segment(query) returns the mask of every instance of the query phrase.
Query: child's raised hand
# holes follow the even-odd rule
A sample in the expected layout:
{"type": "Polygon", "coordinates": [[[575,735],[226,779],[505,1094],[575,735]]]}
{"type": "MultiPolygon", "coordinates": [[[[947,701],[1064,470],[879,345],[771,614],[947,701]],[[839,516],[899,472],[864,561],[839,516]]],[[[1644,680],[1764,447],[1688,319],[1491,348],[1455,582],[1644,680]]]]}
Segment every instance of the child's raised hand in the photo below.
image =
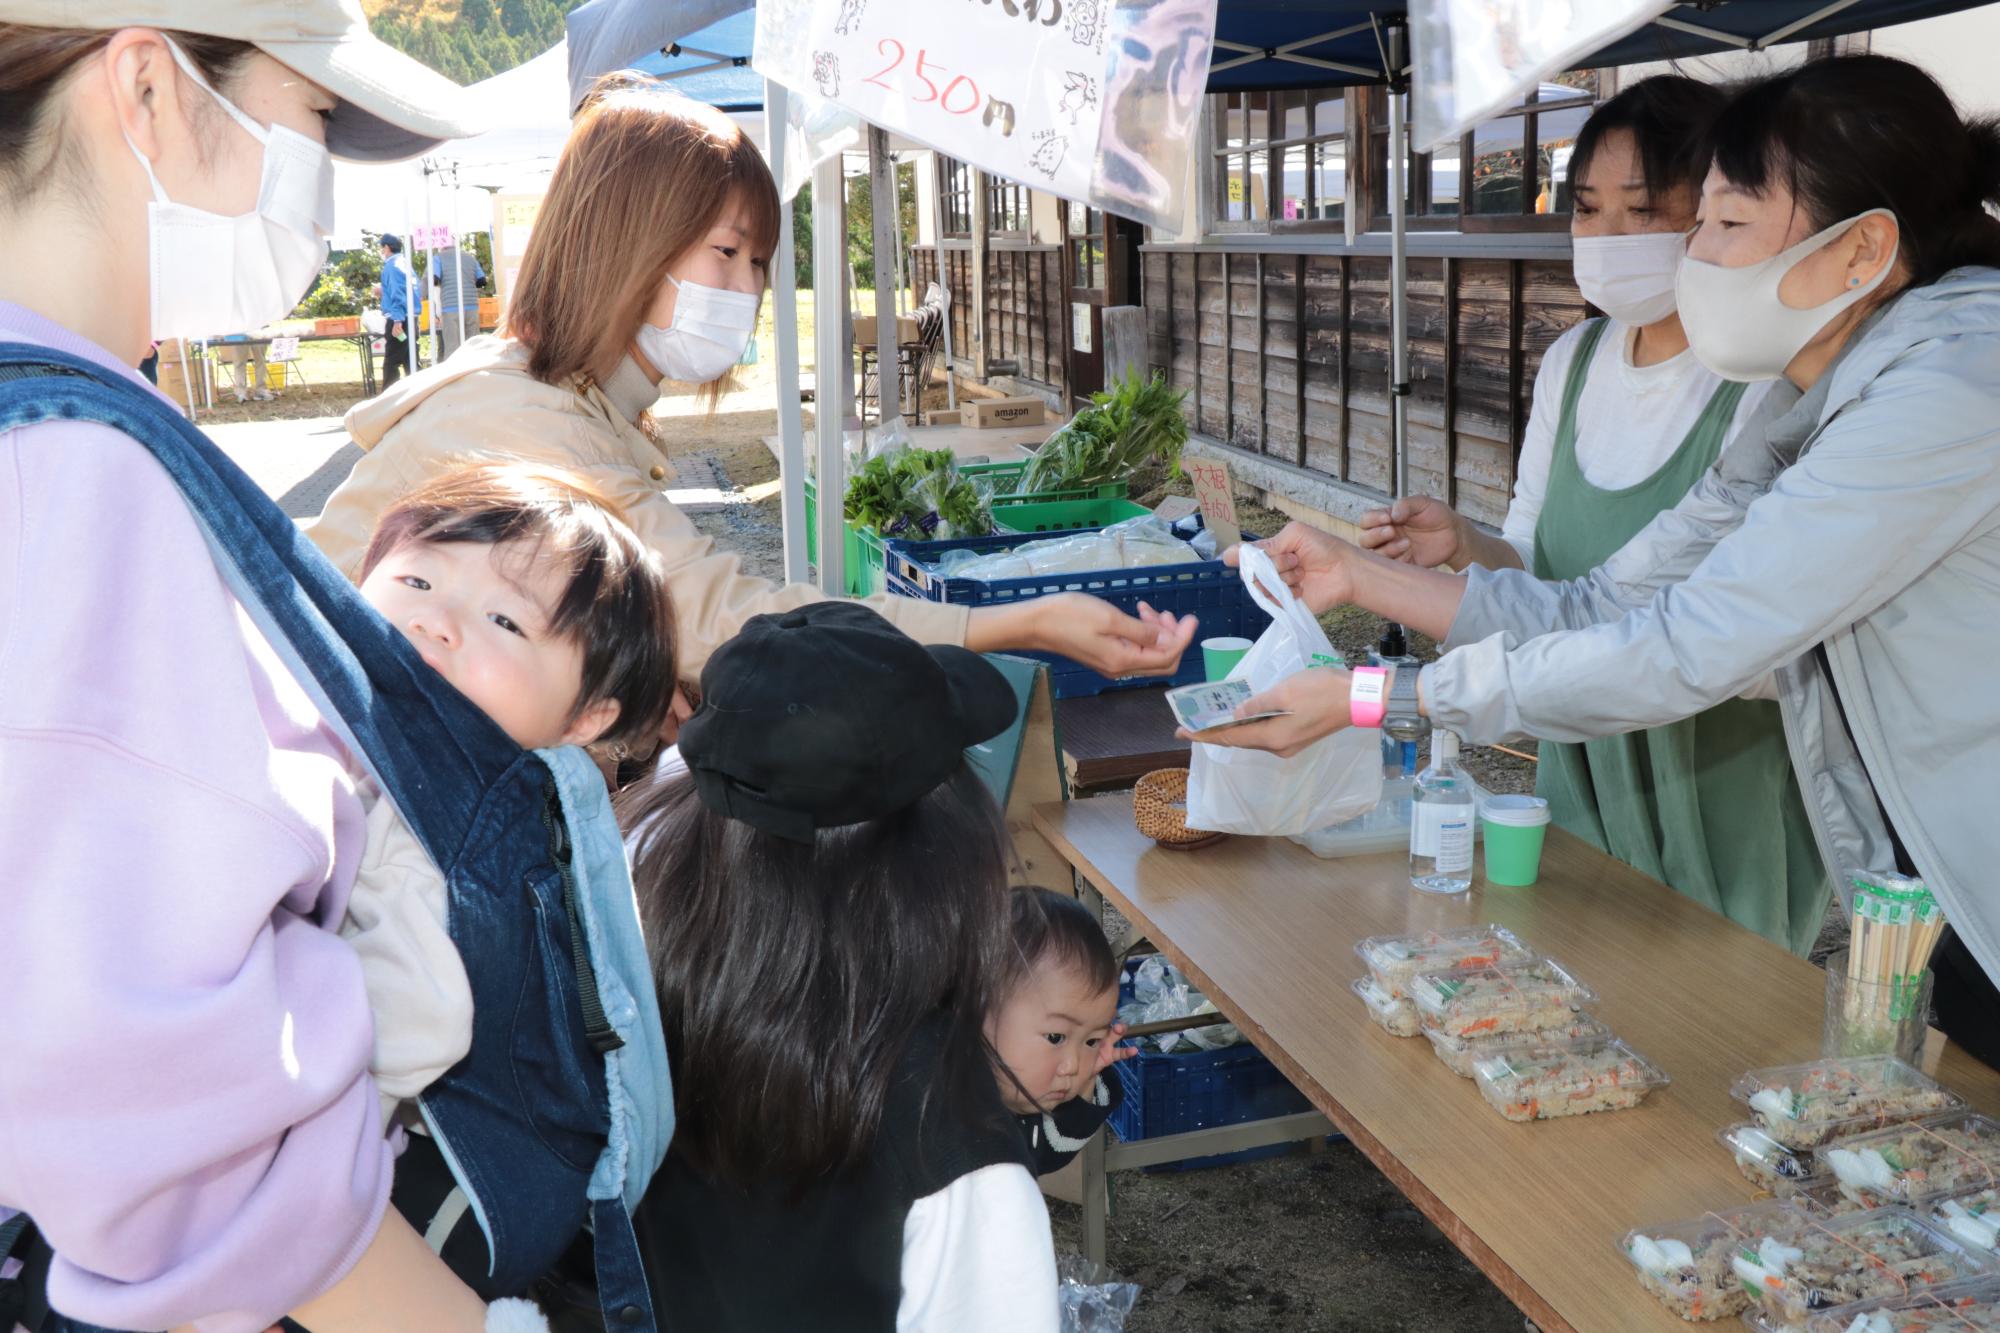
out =
{"type": "Polygon", "coordinates": [[[1129,1026],[1123,1022],[1117,1022],[1109,1029],[1097,1048],[1095,1064],[1085,1082],[1085,1091],[1088,1090],[1089,1083],[1115,1063],[1136,1056],[1139,1052],[1137,1047],[1119,1045],[1129,1026]]]}

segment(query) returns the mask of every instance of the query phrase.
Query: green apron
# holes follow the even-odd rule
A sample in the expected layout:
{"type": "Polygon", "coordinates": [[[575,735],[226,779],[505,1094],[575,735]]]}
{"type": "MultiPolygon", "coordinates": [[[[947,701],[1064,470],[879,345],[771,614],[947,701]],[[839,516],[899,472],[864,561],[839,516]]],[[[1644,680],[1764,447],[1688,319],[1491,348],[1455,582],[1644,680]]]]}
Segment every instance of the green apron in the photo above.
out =
{"type": "MultiPolygon", "coordinates": [[[[1789,756],[1777,703],[1736,699],[1677,723],[1576,744],[1541,744],[1537,783],[1557,825],[1797,954],[1805,954],[1820,930],[1830,894],[1789,756]]],[[[1603,490],[1586,481],[1576,459],[1576,414],[1589,371],[1609,323],[1598,319],[1585,332],[1566,383],[1545,501],[1536,527],[1534,573],[1542,579],[1577,579],[1600,565],[1663,511],[1674,507],[1716,460],[1746,387],[1724,382],[1674,455],[1649,478],[1624,490],[1603,490]]]]}

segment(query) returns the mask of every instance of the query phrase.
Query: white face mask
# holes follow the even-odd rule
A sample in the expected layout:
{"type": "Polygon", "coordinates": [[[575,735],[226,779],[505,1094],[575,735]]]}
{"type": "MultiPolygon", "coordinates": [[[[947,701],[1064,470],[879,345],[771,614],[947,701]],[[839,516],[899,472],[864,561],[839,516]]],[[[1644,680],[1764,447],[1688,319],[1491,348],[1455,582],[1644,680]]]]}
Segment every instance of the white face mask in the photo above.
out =
{"type": "Polygon", "coordinates": [[[1838,223],[1763,262],[1732,268],[1683,257],[1676,286],[1681,319],[1695,357],[1712,372],[1730,381],[1753,382],[1777,379],[1804,348],[1838,316],[1878,289],[1894,269],[1896,250],[1874,278],[1816,306],[1799,310],[1783,303],[1778,291],[1793,268],[1868,216],[1895,217],[1889,210],[1874,210],[1838,223]]]}
{"type": "Polygon", "coordinates": [[[169,200],[149,162],[127,136],[127,143],[144,168],[155,197],[148,207],[152,337],[205,336],[253,330],[289,314],[308,291],[326,257],[334,218],[332,161],[325,147],[286,127],[260,125],[210,87],[178,47],[169,41],[177,65],[263,146],[262,171],[256,212],[228,217],[169,200]]]}
{"type": "Polygon", "coordinates": [[[1675,278],[1686,244],[1683,234],[1673,232],[1577,238],[1573,239],[1573,273],[1583,297],[1618,322],[1645,327],[1665,319],[1676,310],[1675,278]]]}
{"type": "Polygon", "coordinates": [[[720,289],[676,279],[668,276],[678,291],[671,328],[642,323],[637,335],[638,346],[665,382],[705,384],[721,377],[739,362],[755,330],[760,300],[759,295],[720,289]]]}

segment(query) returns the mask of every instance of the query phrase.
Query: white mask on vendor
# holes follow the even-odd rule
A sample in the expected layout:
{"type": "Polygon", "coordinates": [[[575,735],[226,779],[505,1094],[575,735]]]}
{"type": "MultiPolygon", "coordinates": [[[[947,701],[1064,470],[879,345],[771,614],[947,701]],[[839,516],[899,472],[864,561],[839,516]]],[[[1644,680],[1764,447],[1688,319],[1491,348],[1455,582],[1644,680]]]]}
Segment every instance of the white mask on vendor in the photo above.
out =
{"type": "Polygon", "coordinates": [[[678,289],[671,327],[642,324],[637,335],[638,348],[666,382],[705,384],[722,377],[741,360],[755,329],[761,298],[756,294],[731,291],[678,279],[669,274],[668,279],[678,289]]]}
{"type": "Polygon", "coordinates": [[[1621,323],[1637,327],[1656,324],[1676,310],[1676,277],[1686,242],[1682,233],[1669,232],[1608,236],[1578,237],[1573,240],[1573,273],[1581,294],[1594,306],[1621,323]]]}
{"type": "Polygon", "coordinates": [[[1825,303],[1802,309],[1787,306],[1778,293],[1786,277],[1801,263],[1866,218],[1877,215],[1894,218],[1889,210],[1873,210],[1838,223],[1762,262],[1733,268],[1683,257],[1676,282],[1681,319],[1694,356],[1713,373],[1732,381],[1757,382],[1777,379],[1805,347],[1838,316],[1870,295],[1886,281],[1895,266],[1896,250],[1870,281],[1850,287],[1825,303]]]}

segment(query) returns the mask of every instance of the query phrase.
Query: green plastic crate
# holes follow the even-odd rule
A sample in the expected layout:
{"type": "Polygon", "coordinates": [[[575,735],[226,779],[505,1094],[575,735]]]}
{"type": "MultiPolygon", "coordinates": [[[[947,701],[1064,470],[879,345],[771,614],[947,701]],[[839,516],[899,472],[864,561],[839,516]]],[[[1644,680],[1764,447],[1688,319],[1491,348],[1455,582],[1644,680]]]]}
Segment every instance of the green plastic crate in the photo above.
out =
{"type": "MultiPolygon", "coordinates": [[[[1121,480],[1089,488],[1034,493],[996,494],[993,500],[997,526],[1011,532],[1039,532],[1109,524],[1147,511],[1126,501],[1127,483],[1121,480]],[[1038,513],[1031,519],[1016,514],[1019,508],[1034,508],[1038,513]],[[1067,510],[1062,518],[1041,511],[1067,510]],[[1108,506],[1125,506],[1114,514],[1108,506]],[[1088,517],[1099,512],[1109,515],[1102,518],[1088,517]]],[[[843,586],[849,596],[868,596],[886,590],[886,557],[882,539],[874,529],[850,522],[846,526],[843,586]]],[[[1024,461],[960,465],[962,475],[992,482],[997,488],[1018,481],[1028,465],[1024,461]]],[[[807,476],[805,486],[808,562],[818,564],[817,479],[807,476]]]]}
{"type": "Polygon", "coordinates": [[[997,527],[1016,533],[1032,533],[1097,529],[1151,513],[1145,506],[1124,498],[1025,503],[994,508],[997,527]]]}

